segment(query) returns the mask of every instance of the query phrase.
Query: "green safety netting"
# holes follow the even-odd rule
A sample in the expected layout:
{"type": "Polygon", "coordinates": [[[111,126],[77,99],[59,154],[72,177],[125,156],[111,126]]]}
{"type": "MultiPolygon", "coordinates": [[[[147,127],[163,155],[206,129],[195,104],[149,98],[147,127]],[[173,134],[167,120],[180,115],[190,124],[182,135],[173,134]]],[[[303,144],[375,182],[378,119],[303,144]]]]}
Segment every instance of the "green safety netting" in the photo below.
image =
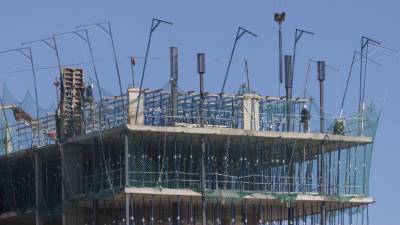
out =
{"type": "MultiPolygon", "coordinates": [[[[265,143],[252,140],[246,137],[237,138],[227,137],[219,139],[212,137],[206,137],[206,183],[207,189],[206,196],[209,200],[218,199],[241,199],[247,195],[255,193],[262,193],[288,205],[292,205],[299,193],[315,193],[317,189],[316,177],[317,173],[317,164],[315,158],[310,158],[305,161],[294,163],[294,178],[296,186],[293,193],[282,193],[292,188],[288,184],[287,150],[294,149],[297,143],[290,143],[284,147],[281,142],[271,143],[265,143]],[[304,177],[310,181],[303,182],[304,177]]],[[[129,134],[128,151],[128,179],[124,180],[121,174],[125,174],[124,147],[103,143],[100,149],[104,149],[104,155],[99,155],[99,169],[98,180],[102,183],[94,184],[87,183],[87,189],[83,188],[80,194],[84,194],[85,199],[102,199],[112,196],[126,186],[131,187],[137,187],[166,188],[200,190],[200,143],[199,136],[181,134],[177,135],[153,134],[145,132],[129,134]]],[[[330,198],[342,202],[350,201],[348,195],[369,195],[369,177],[373,144],[348,148],[344,147],[336,150],[326,156],[331,162],[327,169],[327,186],[330,190],[330,198]]],[[[379,115],[373,104],[369,104],[363,115],[363,135],[374,138],[379,121],[379,115]]],[[[13,99],[6,87],[3,99],[4,104],[12,104],[16,102],[28,112],[35,112],[33,97],[27,97],[19,103],[13,99]]],[[[56,200],[39,210],[45,214],[54,215],[60,211],[56,200]]],[[[347,122],[345,135],[353,135],[358,125],[351,120],[347,122]]],[[[329,116],[325,121],[328,132],[332,133],[335,118],[329,116]]],[[[54,172],[55,186],[61,184],[59,172],[54,172]]],[[[9,186],[8,180],[1,184],[2,188],[9,186]]],[[[6,117],[12,121],[13,114],[7,113],[6,117]]],[[[318,106],[314,105],[311,110],[317,110],[318,106]]],[[[281,107],[272,110],[283,111],[281,107]]],[[[92,156],[87,155],[87,163],[92,156]]],[[[84,163],[80,165],[72,165],[84,167],[84,163]]],[[[300,108],[303,103],[297,103],[300,108]]],[[[57,198],[49,196],[49,203],[51,198],[57,198]]],[[[3,131],[2,137],[6,136],[3,131]]]]}

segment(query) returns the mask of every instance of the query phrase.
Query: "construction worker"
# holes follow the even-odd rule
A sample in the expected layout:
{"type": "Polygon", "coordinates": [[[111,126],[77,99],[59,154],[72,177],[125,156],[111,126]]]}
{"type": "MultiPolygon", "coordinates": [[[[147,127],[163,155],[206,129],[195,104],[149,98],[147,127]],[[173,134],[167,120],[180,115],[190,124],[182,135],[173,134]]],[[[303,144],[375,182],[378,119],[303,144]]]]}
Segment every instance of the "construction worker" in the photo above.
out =
{"type": "Polygon", "coordinates": [[[345,133],[345,119],[343,118],[339,118],[337,119],[336,119],[333,130],[333,134],[338,135],[344,135],[345,133]]]}
{"type": "Polygon", "coordinates": [[[300,114],[300,123],[303,124],[303,131],[304,133],[308,133],[309,131],[309,127],[310,113],[308,109],[307,110],[307,106],[308,105],[304,104],[300,114]]]}

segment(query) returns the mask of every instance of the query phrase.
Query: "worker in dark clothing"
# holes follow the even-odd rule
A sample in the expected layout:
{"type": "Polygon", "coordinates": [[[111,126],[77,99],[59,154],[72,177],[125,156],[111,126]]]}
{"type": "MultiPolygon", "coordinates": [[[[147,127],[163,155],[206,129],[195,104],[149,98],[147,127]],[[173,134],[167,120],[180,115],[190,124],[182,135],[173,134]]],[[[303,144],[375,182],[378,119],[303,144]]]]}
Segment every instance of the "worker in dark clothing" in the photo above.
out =
{"type": "Polygon", "coordinates": [[[343,118],[340,118],[336,119],[333,130],[333,134],[338,135],[345,135],[345,119],[343,118]]]}
{"type": "Polygon", "coordinates": [[[309,127],[310,113],[308,109],[307,110],[307,105],[304,105],[302,111],[301,109],[300,118],[301,116],[300,121],[300,123],[303,124],[303,131],[306,133],[310,132],[309,131],[309,127]]]}

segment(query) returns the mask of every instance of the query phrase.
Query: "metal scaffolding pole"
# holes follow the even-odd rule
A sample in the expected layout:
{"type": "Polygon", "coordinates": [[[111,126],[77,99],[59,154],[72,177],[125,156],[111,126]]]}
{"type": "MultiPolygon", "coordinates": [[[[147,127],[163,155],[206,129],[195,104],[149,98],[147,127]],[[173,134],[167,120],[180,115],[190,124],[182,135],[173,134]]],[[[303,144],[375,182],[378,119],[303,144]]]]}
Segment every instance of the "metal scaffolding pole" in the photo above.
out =
{"type": "MultiPolygon", "coordinates": [[[[207,224],[206,215],[206,206],[207,208],[205,195],[206,193],[206,183],[205,185],[206,179],[205,158],[206,145],[205,144],[205,138],[203,134],[201,137],[201,150],[202,148],[201,155],[201,181],[202,203],[202,225],[206,225],[207,224]]],[[[204,95],[204,84],[205,62],[205,54],[201,53],[200,53],[198,54],[197,55],[197,59],[198,71],[200,79],[200,104],[199,108],[200,124],[201,127],[204,127],[204,118],[203,114],[204,100],[205,96],[204,95]]]]}
{"type": "Polygon", "coordinates": [[[240,27],[239,27],[237,31],[236,36],[235,38],[233,47],[231,52],[230,57],[228,64],[228,65],[224,79],[222,87],[220,93],[221,97],[224,93],[225,87],[227,79],[230,69],[232,61],[236,48],[237,43],[240,38],[245,34],[247,33],[254,37],[256,37],[258,36],[254,33],[244,28],[240,27]]]}
{"type": "Polygon", "coordinates": [[[137,121],[139,110],[142,92],[144,78],[147,64],[148,56],[150,48],[151,41],[152,35],[153,33],[156,29],[161,23],[171,25],[173,25],[173,23],[167,21],[154,18],[153,18],[150,31],[147,45],[146,50],[145,58],[143,68],[140,82],[139,91],[136,110],[135,121],[135,125],[137,122],[137,121]]]}
{"type": "Polygon", "coordinates": [[[34,156],[34,161],[35,187],[35,208],[36,206],[35,213],[35,221],[36,225],[43,225],[43,218],[39,210],[41,209],[39,208],[42,204],[43,196],[43,185],[42,180],[43,182],[42,171],[42,158],[41,156],[37,151],[34,156]]]}
{"type": "Polygon", "coordinates": [[[312,32],[300,29],[296,29],[295,34],[294,48],[293,53],[293,73],[294,75],[295,68],[296,52],[297,48],[297,44],[300,39],[304,33],[305,34],[314,35],[314,33],[312,32]]]}
{"type": "Polygon", "coordinates": [[[278,59],[279,67],[279,82],[278,86],[280,87],[280,86],[283,82],[283,57],[282,34],[281,27],[282,29],[282,24],[285,20],[286,13],[284,12],[280,13],[275,13],[274,16],[274,21],[278,23],[279,27],[278,34],[278,47],[279,55],[278,53],[279,61],[278,59]]]}
{"type": "MultiPolygon", "coordinates": [[[[325,111],[324,104],[324,91],[325,69],[325,62],[323,61],[319,61],[317,62],[318,72],[318,78],[320,86],[320,132],[323,133],[325,132],[324,127],[324,116],[325,114],[324,109],[325,111]]],[[[321,195],[325,194],[326,190],[325,189],[325,148],[324,143],[320,143],[320,168],[319,173],[320,171],[319,178],[319,192],[321,195]]],[[[321,222],[320,220],[321,225],[325,225],[326,223],[326,209],[325,204],[326,203],[322,202],[320,208],[321,206],[321,222]]]]}

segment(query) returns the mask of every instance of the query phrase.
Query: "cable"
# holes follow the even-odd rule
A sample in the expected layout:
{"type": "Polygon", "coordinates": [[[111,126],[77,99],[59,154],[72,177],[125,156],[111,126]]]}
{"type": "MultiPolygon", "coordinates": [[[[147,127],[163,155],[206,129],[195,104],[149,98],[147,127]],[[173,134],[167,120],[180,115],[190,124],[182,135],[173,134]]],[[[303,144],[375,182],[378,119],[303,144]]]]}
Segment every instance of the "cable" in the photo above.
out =
{"type": "MultiPolygon", "coordinates": [[[[86,61],[67,64],[62,65],[65,67],[70,67],[86,65],[90,65],[94,63],[98,63],[111,62],[111,60],[97,60],[93,61],[86,61]]],[[[0,76],[6,76],[12,74],[28,72],[32,72],[32,69],[28,68],[25,69],[13,70],[2,72],[0,72],[0,76]]],[[[55,69],[59,70],[59,66],[58,65],[50,66],[52,65],[48,66],[34,67],[35,71],[39,71],[55,69]]],[[[207,58],[206,61],[208,62],[223,63],[229,60],[225,58],[207,58]]],[[[169,57],[149,57],[148,60],[160,61],[165,60],[169,60],[169,57]]],[[[128,56],[130,57],[125,57],[117,59],[118,62],[121,62],[131,60],[133,56],[128,56]]],[[[231,61],[236,62],[243,62],[247,60],[245,59],[234,59],[231,61]]],[[[135,59],[144,59],[144,57],[140,56],[138,57],[133,57],[135,59]]]]}

